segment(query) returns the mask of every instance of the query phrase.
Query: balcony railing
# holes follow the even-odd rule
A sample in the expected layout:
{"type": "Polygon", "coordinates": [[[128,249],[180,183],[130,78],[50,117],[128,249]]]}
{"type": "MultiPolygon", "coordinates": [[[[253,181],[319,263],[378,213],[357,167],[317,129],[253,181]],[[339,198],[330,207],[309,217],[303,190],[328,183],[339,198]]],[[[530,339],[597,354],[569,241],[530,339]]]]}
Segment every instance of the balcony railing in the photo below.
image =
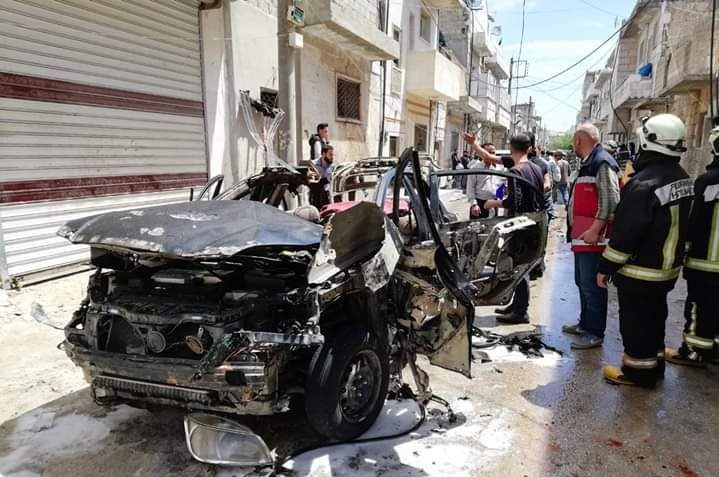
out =
{"type": "Polygon", "coordinates": [[[635,74],[627,77],[624,82],[617,87],[613,93],[613,100],[615,107],[626,107],[635,105],[640,100],[652,97],[653,91],[653,80],[649,77],[645,77],[635,74]]]}
{"type": "Polygon", "coordinates": [[[369,60],[388,60],[397,58],[399,54],[399,43],[378,28],[379,18],[378,2],[367,0],[306,0],[303,8],[306,12],[305,25],[302,33],[316,37],[332,45],[369,60]]]}
{"type": "Polygon", "coordinates": [[[412,51],[408,56],[405,81],[407,92],[430,100],[453,101],[458,101],[460,97],[466,94],[465,74],[463,68],[446,57],[437,50],[429,50],[425,51],[412,51]]]}

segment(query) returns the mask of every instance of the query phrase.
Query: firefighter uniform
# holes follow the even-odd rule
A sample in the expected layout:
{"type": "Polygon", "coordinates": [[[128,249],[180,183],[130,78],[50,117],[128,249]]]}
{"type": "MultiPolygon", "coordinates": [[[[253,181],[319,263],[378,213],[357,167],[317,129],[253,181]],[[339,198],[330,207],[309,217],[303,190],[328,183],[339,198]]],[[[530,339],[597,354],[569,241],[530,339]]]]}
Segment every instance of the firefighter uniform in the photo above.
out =
{"type": "Polygon", "coordinates": [[[719,156],[715,156],[714,160],[707,168],[707,172],[699,177],[695,183],[695,197],[689,224],[687,255],[685,262],[684,275],[687,281],[688,294],[685,310],[685,323],[683,344],[677,353],[671,351],[667,358],[671,363],[702,366],[708,361],[716,359],[719,343],[719,156]]]}
{"type": "Polygon", "coordinates": [[[674,115],[660,115],[644,121],[644,126],[638,130],[642,146],[637,164],[637,172],[623,190],[620,202],[615,213],[614,226],[609,243],[600,260],[599,273],[612,276],[618,291],[620,327],[625,352],[623,356],[621,369],[609,366],[604,368],[604,376],[608,381],[619,384],[636,384],[649,387],[655,385],[657,379],[663,377],[665,323],[667,316],[667,294],[674,286],[680,274],[683,258],[694,185],[679,164],[679,155],[683,152],[684,126],[674,115]]]}

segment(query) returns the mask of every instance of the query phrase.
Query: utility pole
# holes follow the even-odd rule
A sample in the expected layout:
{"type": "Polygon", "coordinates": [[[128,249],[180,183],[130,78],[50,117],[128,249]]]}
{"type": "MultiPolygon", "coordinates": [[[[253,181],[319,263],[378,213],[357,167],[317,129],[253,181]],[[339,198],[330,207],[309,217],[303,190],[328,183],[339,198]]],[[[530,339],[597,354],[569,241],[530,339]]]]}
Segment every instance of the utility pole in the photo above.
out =
{"type": "Polygon", "coordinates": [[[288,12],[293,0],[278,0],[277,29],[278,53],[278,99],[279,107],[286,113],[281,128],[287,134],[280,141],[280,158],[284,160],[291,165],[297,165],[301,154],[301,146],[298,132],[299,122],[297,117],[299,96],[297,88],[296,68],[299,54],[296,50],[301,47],[301,36],[299,41],[300,46],[297,46],[297,34],[295,26],[288,21],[288,12]],[[289,44],[293,38],[293,45],[289,44]]]}

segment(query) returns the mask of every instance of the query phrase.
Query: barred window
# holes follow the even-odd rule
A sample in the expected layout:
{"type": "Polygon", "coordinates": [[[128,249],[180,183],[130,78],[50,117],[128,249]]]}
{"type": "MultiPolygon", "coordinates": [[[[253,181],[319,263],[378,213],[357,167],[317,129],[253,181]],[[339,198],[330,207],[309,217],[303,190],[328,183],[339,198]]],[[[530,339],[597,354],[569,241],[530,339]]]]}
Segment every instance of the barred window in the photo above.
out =
{"type": "Polygon", "coordinates": [[[361,83],[344,78],[338,77],[336,82],[337,88],[337,118],[341,120],[361,121],[361,83]]]}

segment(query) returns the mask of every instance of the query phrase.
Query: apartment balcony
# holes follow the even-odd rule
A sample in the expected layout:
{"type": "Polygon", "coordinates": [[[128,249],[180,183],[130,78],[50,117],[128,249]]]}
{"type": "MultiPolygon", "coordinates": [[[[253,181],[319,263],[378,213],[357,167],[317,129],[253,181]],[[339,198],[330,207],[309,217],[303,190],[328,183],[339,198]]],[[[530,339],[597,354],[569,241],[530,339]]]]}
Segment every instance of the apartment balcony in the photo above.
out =
{"type": "Polygon", "coordinates": [[[306,14],[303,33],[310,37],[314,37],[368,60],[387,60],[399,58],[400,44],[378,28],[379,20],[379,13],[377,3],[366,0],[308,0],[301,5],[306,14]]]}
{"type": "Polygon", "coordinates": [[[612,74],[612,69],[610,68],[604,68],[600,70],[599,70],[596,77],[595,84],[597,87],[601,87],[603,85],[608,81],[612,74]]]}
{"type": "Polygon", "coordinates": [[[500,86],[498,94],[498,103],[501,109],[503,109],[508,112],[511,112],[511,103],[512,105],[511,97],[506,88],[500,86]]]}
{"type": "Polygon", "coordinates": [[[466,94],[464,69],[444,56],[437,50],[430,50],[426,51],[413,51],[408,54],[405,78],[405,88],[408,93],[430,100],[447,101],[459,101],[460,97],[466,94]]]}
{"type": "Polygon", "coordinates": [[[596,87],[596,83],[589,86],[589,87],[586,94],[586,98],[589,99],[597,98],[601,95],[601,91],[596,87]]]}
{"type": "Polygon", "coordinates": [[[458,8],[464,6],[464,2],[461,0],[424,0],[424,5],[430,8],[443,9],[454,8],[458,8]]]}
{"type": "Polygon", "coordinates": [[[488,32],[484,31],[483,28],[475,23],[475,30],[473,34],[473,45],[479,55],[484,56],[493,56],[497,55],[499,48],[497,43],[488,32]]]}
{"type": "Polygon", "coordinates": [[[648,77],[644,77],[634,74],[627,77],[625,81],[614,90],[612,98],[615,107],[633,107],[643,100],[649,98],[653,95],[653,79],[648,77]]]}
{"type": "Polygon", "coordinates": [[[510,129],[511,121],[511,114],[510,109],[505,109],[504,107],[500,107],[497,111],[497,118],[496,123],[505,129],[510,129]]]}
{"type": "Polygon", "coordinates": [[[509,66],[506,62],[497,49],[497,51],[495,54],[486,58],[485,61],[487,67],[491,69],[494,74],[494,76],[501,80],[508,79],[510,74],[509,66]]]}
{"type": "Polygon", "coordinates": [[[475,97],[475,99],[479,104],[481,108],[481,112],[474,116],[481,122],[486,124],[495,125],[497,118],[497,113],[498,107],[496,101],[490,97],[485,96],[483,97],[475,97]]]}
{"type": "Polygon", "coordinates": [[[477,98],[470,96],[460,96],[460,98],[458,101],[450,102],[447,105],[450,111],[451,111],[463,114],[479,114],[483,111],[480,103],[477,98]]]}

